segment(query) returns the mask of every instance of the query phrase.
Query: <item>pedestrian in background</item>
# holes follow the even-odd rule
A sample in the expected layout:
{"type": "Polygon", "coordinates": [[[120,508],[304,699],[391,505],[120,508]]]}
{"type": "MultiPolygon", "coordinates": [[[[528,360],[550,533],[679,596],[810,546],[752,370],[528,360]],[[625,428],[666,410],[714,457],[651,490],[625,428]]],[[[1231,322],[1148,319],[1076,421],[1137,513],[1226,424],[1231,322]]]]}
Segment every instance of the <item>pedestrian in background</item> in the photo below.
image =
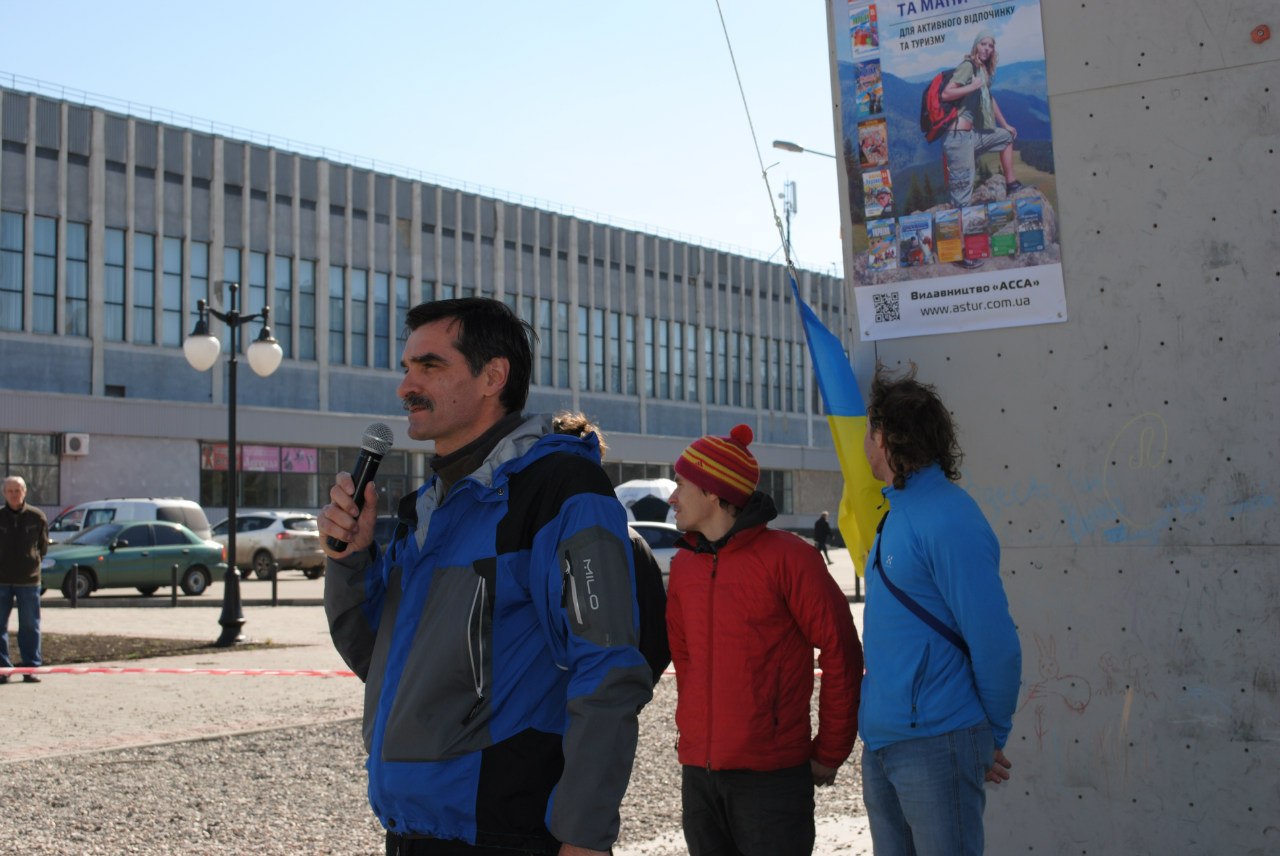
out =
{"type": "MultiPolygon", "coordinates": [[[[40,619],[40,586],[41,564],[49,543],[46,515],[39,509],[26,504],[27,484],[21,476],[9,476],[3,482],[4,506],[0,511],[0,668],[13,669],[8,642],[8,627],[12,608],[16,600],[19,625],[18,641],[23,665],[34,669],[42,666],[40,619]]],[[[35,673],[22,676],[25,683],[37,683],[41,680],[35,673]]],[[[8,683],[8,673],[0,676],[0,684],[8,683]]]]}
{"type": "Polygon", "coordinates": [[[828,565],[833,564],[828,552],[828,544],[831,538],[832,531],[828,520],[829,516],[829,512],[824,510],[815,523],[814,528],[814,538],[816,547],[821,551],[828,565]]]}
{"type": "Polygon", "coordinates": [[[675,463],[677,488],[669,499],[683,535],[671,564],[668,595],[668,632],[677,681],[677,750],[682,769],[682,829],[691,856],[807,856],[815,843],[814,786],[831,785],[855,742],[862,653],[846,598],[813,549],[797,535],[767,527],[777,514],[772,498],[756,489],[760,470],[748,447],[754,437],[748,425],[738,425],[728,437],[705,436],[693,442],[675,463]],[[822,671],[816,736],[811,732],[810,713],[814,679],[814,648],[822,671]]]}
{"type": "Polygon", "coordinates": [[[949,412],[933,387],[916,381],[914,366],[899,379],[878,366],[867,408],[868,428],[863,446],[874,476],[888,485],[882,491],[891,509],[882,520],[869,560],[864,625],[866,664],[859,717],[863,745],[862,778],[874,849],[877,856],[964,856],[983,853],[984,781],[998,784],[1009,778],[1010,763],[1003,752],[1018,697],[1021,669],[1020,645],[999,573],[999,542],[976,502],[957,484],[961,454],[949,412]]]}
{"type": "Polygon", "coordinates": [[[356,506],[351,475],[340,473],[320,518],[320,533],[348,543],[343,551],[326,544],[325,607],[335,647],[365,684],[364,732],[371,806],[386,830],[386,853],[406,856],[526,854],[605,855],[619,835],[619,807],[630,777],[638,736],[638,711],[652,696],[651,671],[638,649],[634,589],[625,512],[602,468],[595,439],[556,434],[549,416],[525,416],[534,331],[501,302],[483,297],[427,302],[409,311],[398,395],[408,413],[409,438],[435,441],[429,481],[399,502],[397,534],[382,552],[373,541],[378,491],[370,483],[362,510],[356,506]]]}

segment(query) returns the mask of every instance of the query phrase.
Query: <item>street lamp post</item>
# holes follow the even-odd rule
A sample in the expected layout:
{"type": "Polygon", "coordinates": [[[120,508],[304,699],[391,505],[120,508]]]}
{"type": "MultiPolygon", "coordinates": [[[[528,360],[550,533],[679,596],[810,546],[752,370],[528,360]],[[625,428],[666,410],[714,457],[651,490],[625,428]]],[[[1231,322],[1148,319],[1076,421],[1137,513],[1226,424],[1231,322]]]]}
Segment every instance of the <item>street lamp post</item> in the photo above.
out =
{"type": "Polygon", "coordinates": [[[775,140],[772,144],[774,148],[795,153],[808,153],[836,159],[835,155],[806,148],[799,145],[793,142],[782,140],[775,140]]]}
{"type": "Polygon", "coordinates": [[[240,591],[240,575],[236,565],[236,518],[238,479],[236,411],[237,407],[237,370],[240,345],[240,326],[261,319],[263,326],[257,338],[247,349],[249,365],[258,376],[267,377],[277,370],[283,355],[281,347],[271,334],[269,323],[270,307],[265,305],[260,313],[241,315],[239,303],[239,282],[226,282],[230,295],[228,312],[218,312],[201,299],[197,303],[198,316],[195,327],[183,344],[184,354],[190,365],[198,371],[210,370],[216,362],[221,349],[220,341],[210,333],[207,318],[211,315],[225,323],[230,331],[230,351],[228,359],[228,469],[227,498],[228,520],[228,568],[225,575],[223,603],[219,623],[223,628],[215,646],[228,647],[244,640],[242,629],[245,622],[240,591]]]}

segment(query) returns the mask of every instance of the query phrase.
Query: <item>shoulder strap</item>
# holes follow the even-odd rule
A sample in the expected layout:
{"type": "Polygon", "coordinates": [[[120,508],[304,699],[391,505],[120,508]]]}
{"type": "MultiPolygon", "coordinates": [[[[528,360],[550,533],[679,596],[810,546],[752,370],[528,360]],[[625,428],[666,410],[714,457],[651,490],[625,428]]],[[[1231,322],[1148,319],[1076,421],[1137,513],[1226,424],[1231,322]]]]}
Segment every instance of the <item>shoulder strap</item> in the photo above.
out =
{"type": "Polygon", "coordinates": [[[880,557],[880,537],[889,512],[887,510],[877,527],[876,549],[874,563],[887,589],[909,610],[928,626],[960,650],[967,659],[971,659],[970,650],[963,637],[947,626],[910,596],[892,583],[885,573],[880,557]]]}

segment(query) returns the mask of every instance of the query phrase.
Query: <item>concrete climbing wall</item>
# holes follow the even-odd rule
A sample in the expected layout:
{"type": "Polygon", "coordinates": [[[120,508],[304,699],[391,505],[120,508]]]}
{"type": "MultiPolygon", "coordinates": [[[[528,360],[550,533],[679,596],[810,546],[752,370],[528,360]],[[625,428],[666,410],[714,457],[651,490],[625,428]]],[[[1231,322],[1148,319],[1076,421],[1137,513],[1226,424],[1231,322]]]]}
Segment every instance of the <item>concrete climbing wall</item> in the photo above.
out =
{"type": "Polygon", "coordinates": [[[1261,24],[1280,31],[1280,5],[1273,0],[1139,0],[1045,0],[1043,10],[1069,323],[868,343],[845,330],[864,387],[877,359],[891,365],[914,361],[954,409],[966,454],[964,484],[980,501],[1003,544],[1002,572],[1024,648],[1023,686],[1009,747],[1015,778],[991,793],[986,816],[989,854],[1280,854],[1280,510],[1280,214],[1280,32],[1256,44],[1250,34],[1261,24]]]}

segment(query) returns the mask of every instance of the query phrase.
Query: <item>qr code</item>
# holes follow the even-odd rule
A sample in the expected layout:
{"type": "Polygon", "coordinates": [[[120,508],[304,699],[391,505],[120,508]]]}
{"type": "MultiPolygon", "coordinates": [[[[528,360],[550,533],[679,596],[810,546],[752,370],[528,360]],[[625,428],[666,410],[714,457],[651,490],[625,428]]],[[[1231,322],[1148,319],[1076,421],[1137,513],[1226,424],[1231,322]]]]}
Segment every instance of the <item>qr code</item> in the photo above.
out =
{"type": "Polygon", "coordinates": [[[900,312],[899,293],[895,292],[872,295],[875,312],[875,319],[876,323],[896,321],[900,320],[900,312]]]}

